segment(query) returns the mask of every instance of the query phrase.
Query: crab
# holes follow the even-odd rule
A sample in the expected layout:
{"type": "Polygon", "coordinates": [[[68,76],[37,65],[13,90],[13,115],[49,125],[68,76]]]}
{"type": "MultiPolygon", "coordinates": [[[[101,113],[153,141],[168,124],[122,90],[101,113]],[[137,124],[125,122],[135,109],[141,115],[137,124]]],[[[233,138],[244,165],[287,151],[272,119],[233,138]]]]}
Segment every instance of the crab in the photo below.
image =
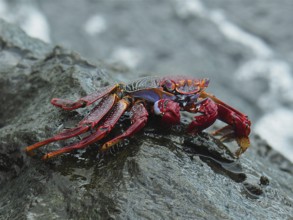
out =
{"type": "Polygon", "coordinates": [[[48,159],[64,153],[83,148],[96,142],[100,141],[107,136],[118,122],[121,116],[127,112],[130,116],[131,125],[124,132],[101,145],[99,151],[103,152],[108,150],[119,142],[133,135],[146,126],[150,113],[158,116],[163,124],[169,126],[175,125],[180,123],[180,111],[186,111],[195,114],[194,118],[187,127],[187,132],[194,135],[211,126],[217,119],[227,124],[226,126],[213,132],[212,135],[221,135],[220,141],[231,140],[236,140],[239,146],[236,154],[238,158],[249,146],[249,136],[251,123],[247,116],[205,91],[209,83],[209,78],[200,79],[183,76],[171,76],[167,77],[145,77],[128,84],[119,83],[100,88],[91,94],[74,101],[57,98],[52,98],[51,103],[55,106],[68,111],[88,106],[97,102],[97,104],[84,119],[79,122],[75,127],[65,130],[50,138],[32,145],[25,148],[27,154],[40,147],[53,142],[71,138],[82,134],[88,132],[89,134],[79,141],[70,145],[45,154],[41,159],[48,159]]]}

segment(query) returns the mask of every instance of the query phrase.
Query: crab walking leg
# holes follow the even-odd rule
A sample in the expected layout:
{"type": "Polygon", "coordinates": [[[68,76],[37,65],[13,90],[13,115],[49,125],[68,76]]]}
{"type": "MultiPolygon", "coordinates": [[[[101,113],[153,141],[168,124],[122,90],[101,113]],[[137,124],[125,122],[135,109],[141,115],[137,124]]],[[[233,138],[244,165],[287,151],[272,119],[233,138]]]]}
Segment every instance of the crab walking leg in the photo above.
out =
{"type": "Polygon", "coordinates": [[[119,99],[117,95],[116,94],[112,94],[103,98],[96,107],[92,109],[91,113],[87,116],[80,122],[79,122],[78,126],[91,125],[92,128],[94,128],[100,121],[110,110],[113,106],[118,100],[119,99]]]}
{"type": "Polygon", "coordinates": [[[69,152],[73,150],[85,148],[85,147],[98,141],[105,137],[113,128],[123,113],[125,112],[129,105],[129,102],[125,99],[121,99],[120,101],[116,103],[112,109],[107,115],[101,126],[98,127],[94,133],[89,135],[80,141],[72,145],[70,145],[66,147],[64,147],[59,150],[54,151],[44,155],[41,159],[48,159],[54,157],[63,153],[65,153],[69,152]]]}
{"type": "Polygon", "coordinates": [[[197,133],[207,128],[213,124],[216,120],[218,115],[218,108],[215,102],[213,101],[209,98],[206,98],[196,103],[194,103],[194,110],[190,109],[186,109],[187,111],[197,113],[201,113],[202,115],[195,116],[194,119],[189,125],[187,129],[187,132],[192,133],[197,133]]]}
{"type": "Polygon", "coordinates": [[[50,143],[53,142],[70,138],[81,134],[86,132],[91,128],[95,128],[93,127],[99,123],[99,122],[113,106],[116,102],[118,98],[116,94],[115,94],[104,97],[97,106],[93,109],[89,115],[85,117],[82,121],[80,121],[77,127],[69,129],[67,129],[51,138],[45,140],[34,144],[25,148],[25,152],[29,152],[42,146],[50,143]]]}
{"type": "Polygon", "coordinates": [[[86,126],[82,127],[78,127],[70,129],[68,129],[58,134],[53,137],[40,142],[38,142],[25,148],[25,151],[28,153],[40,147],[56,141],[67,139],[81,134],[84,133],[89,130],[90,126],[86,126]]]}
{"type": "Polygon", "coordinates": [[[131,111],[130,111],[132,115],[131,118],[131,126],[122,134],[107,142],[101,147],[101,151],[105,151],[112,147],[112,146],[116,144],[122,140],[136,133],[142,129],[146,124],[148,119],[148,113],[146,109],[142,103],[136,103],[131,109],[131,111]]]}
{"type": "Polygon", "coordinates": [[[57,107],[61,108],[65,110],[72,110],[90,105],[94,102],[108,94],[112,92],[116,89],[120,87],[120,85],[118,84],[114,84],[116,85],[113,85],[101,88],[97,90],[93,93],[87,96],[83,97],[76,101],[66,100],[68,99],[53,98],[50,103],[57,107]]]}

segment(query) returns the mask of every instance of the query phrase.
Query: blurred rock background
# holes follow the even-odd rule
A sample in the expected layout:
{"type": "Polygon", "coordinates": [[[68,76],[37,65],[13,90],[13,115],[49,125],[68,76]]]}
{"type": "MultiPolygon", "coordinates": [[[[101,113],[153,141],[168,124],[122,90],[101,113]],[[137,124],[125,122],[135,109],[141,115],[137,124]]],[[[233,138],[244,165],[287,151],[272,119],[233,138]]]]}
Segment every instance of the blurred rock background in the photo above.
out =
{"type": "Polygon", "coordinates": [[[208,0],[204,1],[196,0],[151,0],[147,1],[137,0],[93,0],[75,1],[65,0],[61,1],[55,0],[46,1],[34,0],[15,1],[11,0],[0,0],[0,17],[21,27],[31,36],[41,39],[54,45],[58,44],[76,51],[85,57],[94,61],[104,60],[117,66],[118,74],[112,77],[122,81],[127,81],[141,76],[141,72],[157,75],[179,74],[210,78],[211,82],[208,91],[249,115],[253,123],[253,130],[264,138],[276,149],[293,161],[293,110],[293,76],[292,72],[293,56],[293,31],[292,27],[293,19],[293,2],[289,0],[250,0],[242,1],[226,0],[216,1],[208,0]]]}

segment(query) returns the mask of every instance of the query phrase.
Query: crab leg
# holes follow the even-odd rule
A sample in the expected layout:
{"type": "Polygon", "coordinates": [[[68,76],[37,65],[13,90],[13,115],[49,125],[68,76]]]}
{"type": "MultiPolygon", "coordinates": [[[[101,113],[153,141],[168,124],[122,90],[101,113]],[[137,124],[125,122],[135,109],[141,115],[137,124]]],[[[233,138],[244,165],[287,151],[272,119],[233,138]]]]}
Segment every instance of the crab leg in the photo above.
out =
{"type": "Polygon", "coordinates": [[[57,107],[59,107],[65,110],[72,110],[90,105],[94,102],[101,98],[110,93],[116,89],[119,88],[120,85],[118,84],[114,84],[116,85],[113,85],[101,88],[97,90],[93,93],[87,96],[83,97],[76,101],[66,100],[68,99],[53,98],[50,103],[57,107]]]}
{"type": "Polygon", "coordinates": [[[79,126],[89,125],[90,124],[93,129],[100,121],[109,111],[117,101],[119,99],[117,95],[116,94],[112,94],[103,98],[96,107],[92,109],[91,113],[82,120],[78,125],[79,126]]]}
{"type": "Polygon", "coordinates": [[[50,143],[53,142],[70,138],[81,134],[87,132],[90,128],[94,128],[112,107],[117,100],[118,98],[116,94],[112,95],[110,95],[103,98],[97,106],[93,109],[89,115],[85,117],[82,121],[80,121],[77,127],[69,129],[67,129],[51,138],[45,140],[34,144],[25,148],[25,152],[29,152],[42,146],[50,143]]]}
{"type": "Polygon", "coordinates": [[[146,109],[142,103],[136,103],[131,109],[130,111],[132,115],[131,118],[131,126],[122,134],[107,142],[101,147],[101,151],[105,151],[112,147],[112,146],[116,144],[122,140],[136,133],[142,129],[146,124],[148,119],[148,113],[146,109]]]}
{"type": "Polygon", "coordinates": [[[105,137],[113,128],[123,113],[125,112],[129,105],[129,102],[125,99],[121,99],[120,101],[116,103],[110,112],[108,113],[101,126],[98,127],[95,132],[82,139],[82,140],[76,143],[52,152],[45,154],[42,159],[48,159],[54,157],[63,153],[69,152],[73,150],[85,148],[85,147],[98,141],[105,137]]]}

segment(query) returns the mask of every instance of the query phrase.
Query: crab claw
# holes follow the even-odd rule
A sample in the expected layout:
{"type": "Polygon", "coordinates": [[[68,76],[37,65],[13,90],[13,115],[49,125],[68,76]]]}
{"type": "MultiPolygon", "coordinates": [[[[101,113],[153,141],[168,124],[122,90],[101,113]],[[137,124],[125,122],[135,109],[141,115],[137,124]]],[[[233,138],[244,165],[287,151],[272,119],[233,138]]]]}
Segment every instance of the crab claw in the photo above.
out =
{"type": "Polygon", "coordinates": [[[160,99],[154,103],[154,113],[157,115],[161,115],[162,117],[162,122],[163,124],[172,125],[179,124],[180,122],[180,108],[179,104],[171,100],[165,99],[160,99]]]}
{"type": "Polygon", "coordinates": [[[249,135],[251,130],[250,129],[251,123],[247,117],[248,116],[244,116],[240,117],[234,116],[234,120],[236,132],[239,135],[237,136],[241,136],[248,137],[249,135]]]}
{"type": "Polygon", "coordinates": [[[228,124],[230,126],[227,126],[212,133],[215,135],[225,135],[221,137],[222,142],[223,141],[229,140],[231,139],[235,139],[240,147],[236,154],[238,157],[247,150],[250,144],[249,136],[251,123],[247,116],[239,111],[228,105],[214,96],[214,95],[204,92],[202,92],[200,96],[202,98],[209,98],[213,100],[217,105],[218,109],[218,119],[228,124]]]}
{"type": "Polygon", "coordinates": [[[215,102],[214,102],[209,98],[204,98],[195,103],[194,102],[195,109],[192,111],[195,113],[201,113],[200,115],[196,115],[193,120],[189,125],[187,129],[187,133],[195,134],[207,128],[213,124],[217,118],[218,114],[218,108],[215,102]]]}

